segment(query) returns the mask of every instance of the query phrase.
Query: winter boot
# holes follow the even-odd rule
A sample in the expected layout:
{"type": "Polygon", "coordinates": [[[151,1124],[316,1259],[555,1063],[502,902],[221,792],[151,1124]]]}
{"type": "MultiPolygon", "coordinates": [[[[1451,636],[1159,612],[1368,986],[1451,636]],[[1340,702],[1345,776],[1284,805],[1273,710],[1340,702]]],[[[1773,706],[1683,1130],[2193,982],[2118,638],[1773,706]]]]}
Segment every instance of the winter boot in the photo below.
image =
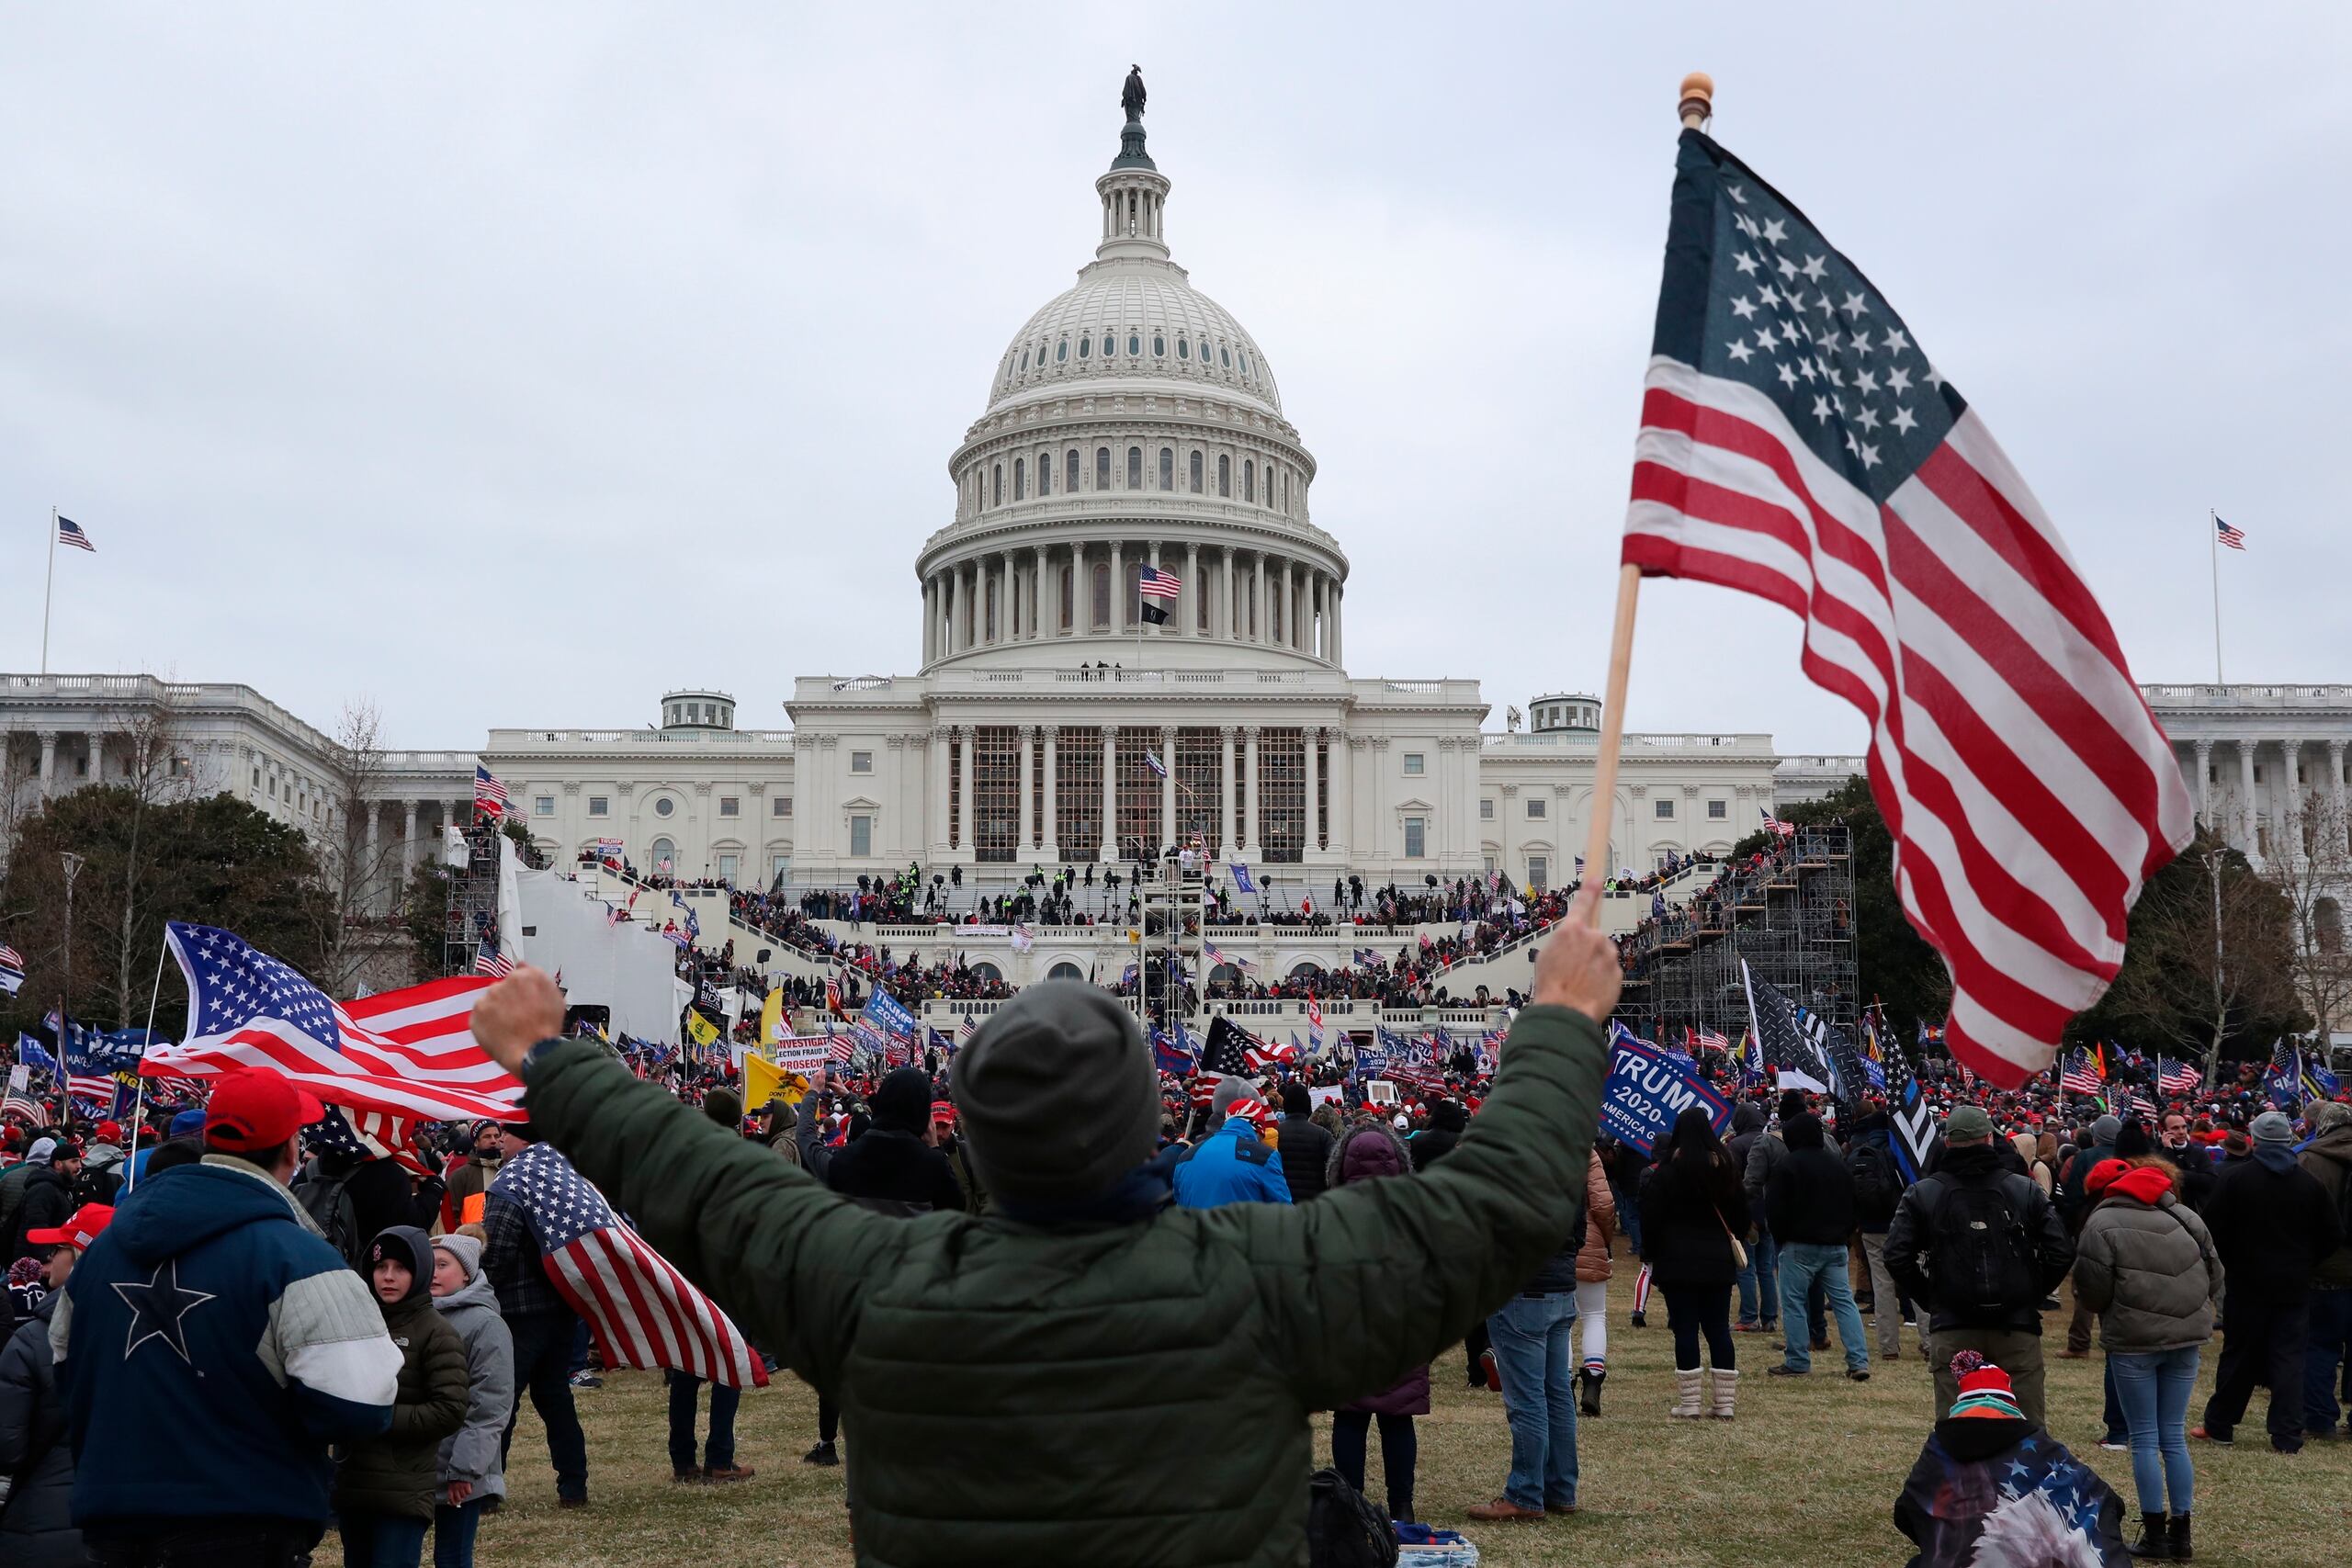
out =
{"type": "Polygon", "coordinates": [[[1736,1395],[1738,1377],[1737,1370],[1710,1369],[1712,1404],[1709,1413],[1712,1417],[1727,1420],[1735,1418],[1736,1395]]]}
{"type": "Polygon", "coordinates": [[[1578,1373],[1582,1380],[1580,1409],[1582,1415],[1590,1418],[1600,1418],[1603,1414],[1600,1401],[1601,1392],[1607,1374],[1605,1369],[1585,1368],[1578,1373]]]}
{"type": "Polygon", "coordinates": [[[2171,1560],[2167,1516],[2164,1513],[2143,1513],[2143,1528],[2142,1537],[2129,1547],[2130,1555],[2135,1559],[2171,1560]]]}
{"type": "Polygon", "coordinates": [[[1702,1388],[1704,1373],[1702,1370],[1694,1368],[1687,1371],[1679,1369],[1675,1372],[1678,1400],[1669,1409],[1669,1416],[1678,1418],[1701,1418],[1704,1414],[1702,1403],[1702,1388]]]}
{"type": "Polygon", "coordinates": [[[2170,1516],[2168,1529],[2168,1540],[2171,1560],[2178,1562],[2193,1561],[2191,1521],[2191,1514],[2170,1516]]]}

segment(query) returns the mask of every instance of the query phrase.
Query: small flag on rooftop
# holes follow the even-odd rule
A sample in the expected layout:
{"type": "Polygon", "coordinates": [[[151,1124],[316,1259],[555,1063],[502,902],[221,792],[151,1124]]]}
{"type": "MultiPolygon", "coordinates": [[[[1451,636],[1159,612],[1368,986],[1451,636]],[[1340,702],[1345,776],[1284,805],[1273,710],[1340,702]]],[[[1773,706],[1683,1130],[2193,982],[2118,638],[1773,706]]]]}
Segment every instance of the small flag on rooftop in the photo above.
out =
{"type": "Polygon", "coordinates": [[[2217,530],[2218,542],[2222,547],[2243,551],[2245,547],[2245,536],[2244,532],[2222,519],[2216,513],[2213,518],[2217,530]]]}
{"type": "Polygon", "coordinates": [[[56,543],[95,553],[95,547],[85,530],[76,523],[61,515],[57,519],[58,530],[56,543]]]}

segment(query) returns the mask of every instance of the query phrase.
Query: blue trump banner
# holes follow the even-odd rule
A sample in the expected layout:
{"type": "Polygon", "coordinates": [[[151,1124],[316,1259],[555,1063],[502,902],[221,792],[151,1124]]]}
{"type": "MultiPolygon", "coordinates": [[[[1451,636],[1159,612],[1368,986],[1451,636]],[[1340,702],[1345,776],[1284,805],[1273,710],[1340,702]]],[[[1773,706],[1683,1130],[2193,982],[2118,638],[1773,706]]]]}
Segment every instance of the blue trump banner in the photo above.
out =
{"type": "Polygon", "coordinates": [[[1600,1131],[1647,1156],[1669,1133],[1681,1111],[1693,1105],[1703,1109],[1719,1136],[1729,1126],[1732,1104],[1704,1080],[1689,1060],[1672,1058],[1654,1047],[1622,1038],[1614,1043],[1611,1071],[1604,1085],[1600,1111],[1600,1131]]]}
{"type": "Polygon", "coordinates": [[[915,1038],[916,1021],[912,1014],[893,997],[876,987],[871,994],[862,1014],[865,1021],[882,1032],[905,1042],[910,1042],[915,1038]]]}

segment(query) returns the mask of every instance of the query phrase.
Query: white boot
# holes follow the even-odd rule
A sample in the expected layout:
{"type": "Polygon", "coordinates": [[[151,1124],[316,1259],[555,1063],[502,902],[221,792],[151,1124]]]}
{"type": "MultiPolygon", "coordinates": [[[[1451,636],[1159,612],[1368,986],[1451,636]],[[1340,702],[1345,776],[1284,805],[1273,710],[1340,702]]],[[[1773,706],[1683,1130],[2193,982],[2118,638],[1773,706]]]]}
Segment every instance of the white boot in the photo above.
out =
{"type": "Polygon", "coordinates": [[[1711,1416],[1715,1418],[1729,1420],[1735,1418],[1735,1407],[1738,1373],[1736,1370],[1713,1369],[1710,1368],[1712,1401],[1711,1416]]]}
{"type": "Polygon", "coordinates": [[[1693,1369],[1686,1371],[1678,1369],[1675,1373],[1678,1394],[1677,1402],[1669,1408],[1669,1416],[1678,1418],[1700,1418],[1705,1414],[1702,1402],[1702,1369],[1693,1369]]]}

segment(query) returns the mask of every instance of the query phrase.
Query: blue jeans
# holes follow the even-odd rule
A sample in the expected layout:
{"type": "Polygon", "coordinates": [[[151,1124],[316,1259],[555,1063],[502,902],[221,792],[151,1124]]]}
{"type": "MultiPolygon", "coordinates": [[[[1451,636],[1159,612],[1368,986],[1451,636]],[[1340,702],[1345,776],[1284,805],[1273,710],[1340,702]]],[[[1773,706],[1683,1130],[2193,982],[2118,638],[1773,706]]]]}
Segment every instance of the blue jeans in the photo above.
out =
{"type": "Polygon", "coordinates": [[[481,1516],[481,1499],[478,1495],[461,1506],[437,1506],[434,1524],[434,1568],[474,1568],[474,1549],[481,1516]]]}
{"type": "Polygon", "coordinates": [[[2324,1436],[2335,1427],[2342,1414],[2337,1400],[2337,1374],[2352,1348],[2352,1289],[2313,1289],[2310,1294],[2309,1325],[2304,1355],[2304,1429],[2324,1436]]]}
{"type": "Polygon", "coordinates": [[[401,1517],[345,1509],[339,1517],[338,1525],[344,1546],[344,1560],[348,1568],[419,1568],[428,1520],[419,1517],[401,1517]]]}
{"type": "MultiPolygon", "coordinates": [[[[703,1380],[690,1373],[672,1370],[665,1374],[669,1388],[669,1450],[673,1473],[682,1474],[695,1471],[695,1420],[698,1391],[703,1380]]],[[[734,1464],[734,1425],[741,1396],[740,1388],[715,1383],[711,1385],[711,1411],[709,1435],[704,1456],[706,1466],[723,1471],[734,1464]]]]}
{"type": "Polygon", "coordinates": [[[2110,1354],[2107,1357],[2128,1427],[2135,1489],[2142,1514],[2189,1515],[2193,1510],[2193,1468],[2186,1439],[2186,1416],[2199,1371],[2199,1348],[2193,1346],[2163,1352],[2110,1354]]]}
{"type": "Polygon", "coordinates": [[[1498,1362],[1511,1440],[1511,1466],[1503,1495],[1513,1504],[1527,1509],[1574,1506],[1577,1491],[1577,1421],[1571,1332],[1577,1313],[1574,1292],[1570,1291],[1513,1297],[1488,1319],[1490,1344],[1498,1362]]]}
{"type": "Polygon", "coordinates": [[[1737,1280],[1739,1300],[1738,1323],[1753,1325],[1759,1321],[1759,1306],[1762,1310],[1762,1321],[1770,1323],[1777,1314],[1778,1289],[1777,1270],[1778,1247],[1768,1228],[1758,1224],[1755,1240],[1747,1246],[1748,1262],[1738,1270],[1737,1280]]]}
{"type": "Polygon", "coordinates": [[[1780,1263],[1781,1304],[1787,1365],[1799,1371],[1810,1371],[1810,1345],[1806,1306],[1808,1293],[1818,1284],[1825,1293],[1828,1313],[1834,1316],[1849,1371],[1868,1371],[1869,1355],[1862,1320],[1852,1296],[1848,1274],[1849,1256],[1845,1245],[1792,1243],[1781,1246],[1780,1263]]]}

